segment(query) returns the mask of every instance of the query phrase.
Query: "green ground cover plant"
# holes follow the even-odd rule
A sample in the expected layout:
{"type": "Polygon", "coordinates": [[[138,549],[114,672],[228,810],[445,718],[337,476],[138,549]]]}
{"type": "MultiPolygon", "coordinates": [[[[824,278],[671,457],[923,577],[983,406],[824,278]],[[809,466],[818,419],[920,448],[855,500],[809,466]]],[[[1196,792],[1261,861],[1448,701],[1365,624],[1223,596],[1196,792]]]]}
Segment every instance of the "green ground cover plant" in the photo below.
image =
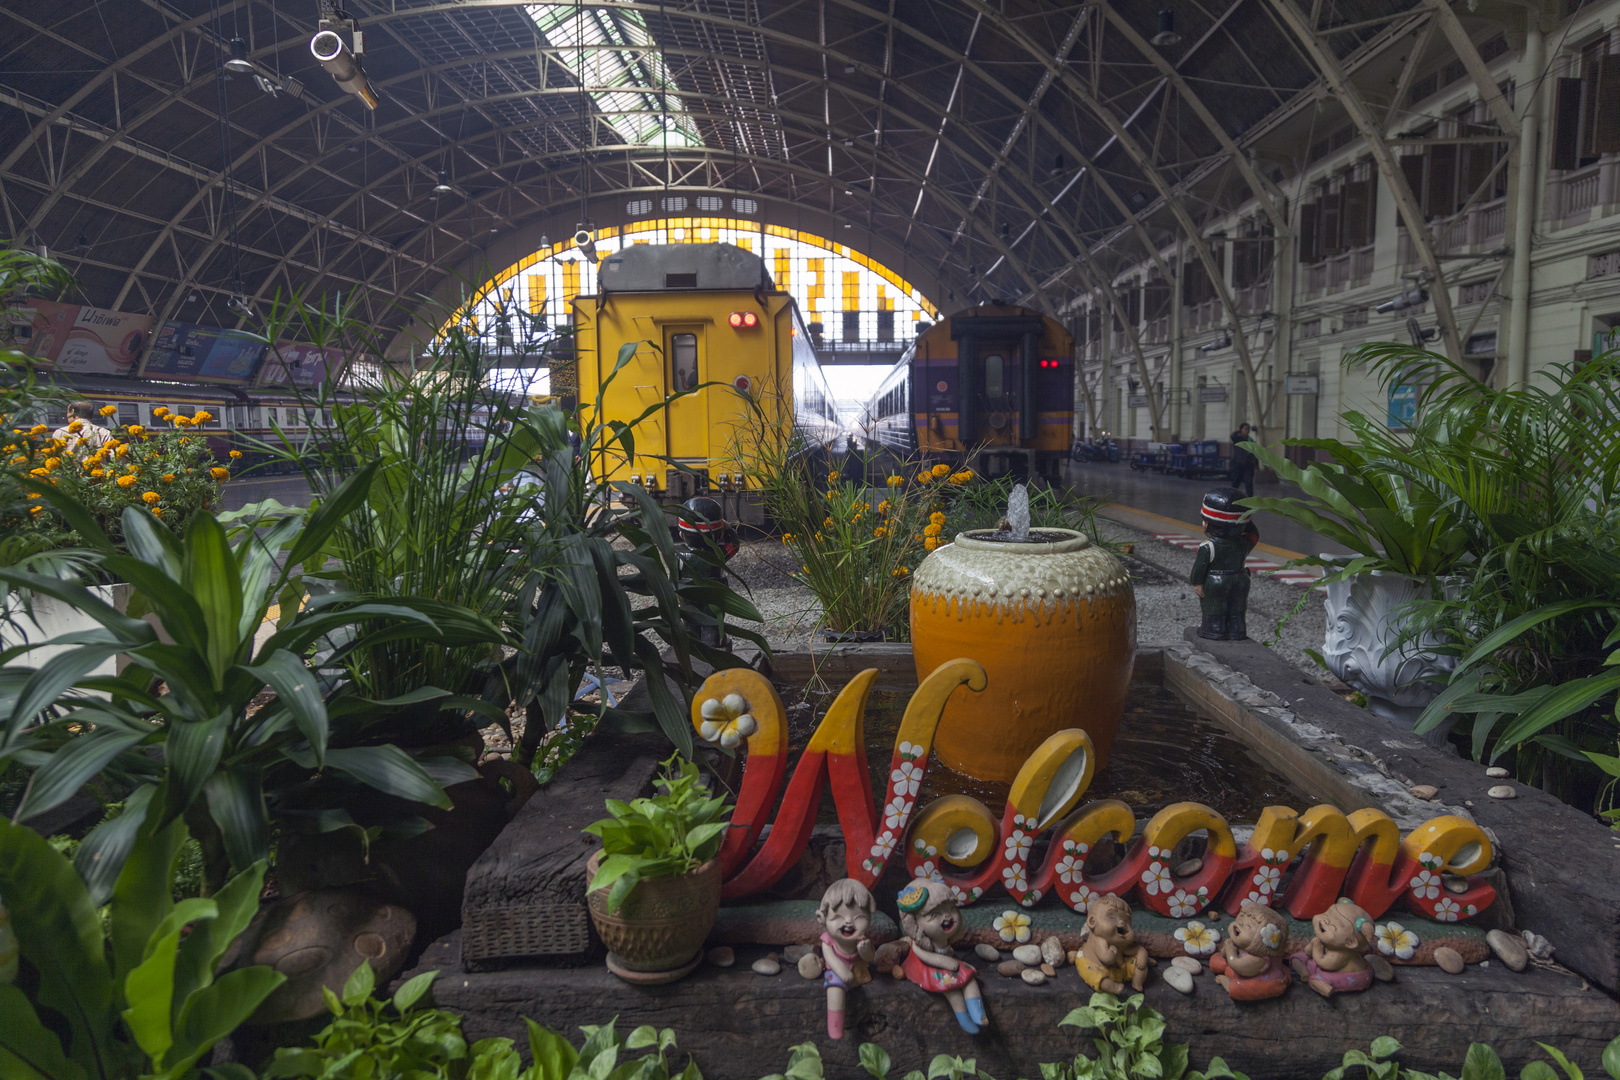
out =
{"type": "Polygon", "coordinates": [[[608,889],[608,909],[615,912],[643,878],[678,877],[697,869],[715,856],[731,817],[724,796],[711,796],[700,782],[698,766],[673,755],[663,763],[663,773],[653,782],[659,794],[630,801],[606,800],[610,816],[586,826],[583,831],[601,840],[603,856],[587,892],[608,889]]]}

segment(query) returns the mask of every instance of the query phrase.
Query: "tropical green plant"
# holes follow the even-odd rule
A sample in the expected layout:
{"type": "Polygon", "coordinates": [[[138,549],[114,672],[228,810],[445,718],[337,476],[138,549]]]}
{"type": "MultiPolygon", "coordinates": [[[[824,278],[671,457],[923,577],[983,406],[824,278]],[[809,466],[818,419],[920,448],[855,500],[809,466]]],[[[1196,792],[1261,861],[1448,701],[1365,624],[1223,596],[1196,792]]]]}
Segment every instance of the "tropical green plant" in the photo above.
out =
{"type": "Polygon", "coordinates": [[[609,911],[616,911],[642,879],[682,876],[698,868],[715,856],[730,819],[724,796],[710,796],[699,780],[698,766],[673,755],[663,763],[663,773],[653,782],[662,793],[625,802],[610,799],[605,802],[611,816],[590,824],[583,831],[602,840],[603,857],[587,891],[608,890],[609,911]]]}
{"type": "MultiPolygon", "coordinates": [[[[609,481],[615,460],[634,459],[641,422],[665,408],[661,401],[627,422],[589,423],[580,435],[577,463],[568,415],[554,402],[512,414],[513,425],[536,450],[532,466],[513,484],[527,489],[533,512],[525,514],[520,527],[527,568],[509,612],[518,651],[502,666],[503,691],[527,713],[526,728],[516,743],[515,759],[529,765],[544,734],[559,729],[570,712],[592,714],[571,726],[582,730],[605,718],[628,730],[661,730],[684,755],[693,752],[687,704],[669,688],[694,686],[693,657],[719,669],[743,663],[729,651],[704,645],[699,630],[708,625],[770,651],[764,637],[729,620],[760,621],[760,612],[714,570],[724,566],[725,556],[712,542],[703,549],[678,552],[665,512],[641,486],[609,481]],[[592,707],[577,702],[586,672],[606,686],[608,668],[665,675],[646,679],[653,714],[643,716],[610,706],[605,695],[592,707]]],[[[603,394],[634,354],[636,343],[626,344],[602,386],[603,394]]],[[[591,416],[603,416],[600,395],[591,416]]]]}
{"type": "MultiPolygon", "coordinates": [[[[0,820],[0,892],[33,978],[0,987],[0,1075],[12,1080],[178,1080],[189,1075],[217,1041],[233,1032],[286,977],[268,967],[256,966],[215,974],[222,956],[257,910],[265,863],[254,863],[207,899],[172,900],[173,867],[187,832],[179,820],[156,829],[140,826],[112,893],[105,925],[89,890],[69,860],[28,827],[0,820]]],[[[223,1073],[234,1080],[248,1073],[237,1066],[223,1073]]]]}
{"type": "Polygon", "coordinates": [[[1146,1076],[1161,1080],[1249,1080],[1242,1074],[1231,1071],[1220,1057],[1212,1058],[1206,1071],[1188,1070],[1188,1044],[1164,1041],[1166,1026],[1163,1016],[1145,1004],[1140,992],[1122,1000],[1110,994],[1096,992],[1086,1005],[1071,1011],[1059,1024],[1097,1032],[1092,1041],[1098,1055],[1093,1059],[1080,1054],[1068,1065],[1042,1066],[1043,1080],[1135,1080],[1146,1076]]]}
{"type": "Polygon", "coordinates": [[[315,596],[299,607],[303,589],[293,574],[366,499],[376,463],[359,471],[309,512],[248,521],[233,542],[211,512],[196,513],[182,541],[145,511],[125,510],[124,537],[131,554],[118,554],[84,506],[43,483],[36,486],[83,538],[101,551],[103,566],[133,585],[165,630],[164,641],[151,623],[123,614],[78,584],[0,567],[0,580],[61,600],[100,624],[100,629],[0,651],[0,762],[13,759],[35,769],[15,815],[20,822],[59,804],[100,773],[130,791],[124,813],[91,831],[76,858],[96,901],[103,900],[141,826],[150,818],[163,824],[183,815],[202,847],[210,892],[222,885],[229,866],[244,868],[267,857],[272,813],[281,795],[306,789],[327,770],[409,801],[448,806],[440,781],[470,778],[470,768],[444,759],[425,767],[394,745],[363,745],[376,735],[367,728],[399,704],[455,704],[441,689],[419,686],[394,701],[374,701],[330,674],[374,635],[422,635],[450,648],[499,639],[495,627],[471,611],[434,601],[402,596],[380,604],[342,591],[315,596]],[[35,670],[19,662],[32,647],[45,644],[73,646],[35,670]],[[276,632],[256,642],[268,608],[280,597],[282,616],[276,632]],[[117,678],[87,674],[118,653],[130,660],[117,678]],[[253,702],[266,689],[276,693],[273,702],[254,711],[253,702]],[[306,657],[324,649],[315,667],[306,657]]]}

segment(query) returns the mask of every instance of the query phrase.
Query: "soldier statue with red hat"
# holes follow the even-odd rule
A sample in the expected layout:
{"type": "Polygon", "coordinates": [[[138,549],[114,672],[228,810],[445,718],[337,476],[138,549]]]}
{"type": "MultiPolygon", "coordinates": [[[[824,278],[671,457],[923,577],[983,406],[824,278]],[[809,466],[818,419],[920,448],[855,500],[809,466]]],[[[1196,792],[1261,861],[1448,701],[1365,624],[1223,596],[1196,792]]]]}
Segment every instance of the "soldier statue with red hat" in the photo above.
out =
{"type": "Polygon", "coordinates": [[[1206,539],[1199,547],[1189,579],[1201,602],[1202,622],[1198,630],[1198,637],[1216,640],[1242,640],[1246,638],[1246,611],[1250,585],[1250,572],[1244,564],[1259,540],[1258,530],[1251,520],[1253,511],[1237,505],[1246,495],[1240,488],[1228,487],[1211,490],[1203,498],[1201,513],[1206,539]]]}

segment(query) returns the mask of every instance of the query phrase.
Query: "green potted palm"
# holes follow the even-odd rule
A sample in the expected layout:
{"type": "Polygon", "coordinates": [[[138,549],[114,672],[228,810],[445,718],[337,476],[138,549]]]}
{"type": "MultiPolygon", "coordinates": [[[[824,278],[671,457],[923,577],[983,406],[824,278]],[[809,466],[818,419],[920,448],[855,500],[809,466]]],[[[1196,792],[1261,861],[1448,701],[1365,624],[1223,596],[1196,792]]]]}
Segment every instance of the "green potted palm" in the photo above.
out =
{"type": "Polygon", "coordinates": [[[699,783],[697,766],[674,755],[664,763],[664,773],[654,782],[659,794],[630,801],[606,800],[609,816],[586,827],[584,832],[600,839],[603,847],[589,860],[587,898],[593,924],[608,949],[607,967],[626,981],[647,985],[676,981],[695,968],[719,908],[721,885],[720,861],[717,854],[731,815],[723,796],[711,796],[699,783]]]}

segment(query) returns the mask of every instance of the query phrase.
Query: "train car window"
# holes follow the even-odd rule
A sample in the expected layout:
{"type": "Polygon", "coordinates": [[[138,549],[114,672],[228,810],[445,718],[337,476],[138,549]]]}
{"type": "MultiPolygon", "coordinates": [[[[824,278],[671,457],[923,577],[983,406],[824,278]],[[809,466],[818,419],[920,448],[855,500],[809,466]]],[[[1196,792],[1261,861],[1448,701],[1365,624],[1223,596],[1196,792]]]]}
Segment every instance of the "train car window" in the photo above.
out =
{"type": "Polygon", "coordinates": [[[332,426],[332,415],[330,409],[321,409],[321,425],[328,427],[332,426]]]}
{"type": "Polygon", "coordinates": [[[135,425],[140,423],[140,407],[138,402],[119,403],[117,417],[119,425],[135,425]]]}
{"type": "Polygon", "coordinates": [[[1004,395],[1005,391],[1004,387],[1005,363],[1004,358],[999,355],[992,354],[983,359],[985,395],[990,398],[998,398],[1004,395]]]}
{"type": "Polygon", "coordinates": [[[683,390],[694,388],[698,383],[697,358],[697,340],[695,334],[679,333],[671,336],[672,389],[683,390]]]}
{"type": "Polygon", "coordinates": [[[266,423],[267,426],[273,426],[279,423],[277,407],[268,407],[265,409],[266,423]]]}

